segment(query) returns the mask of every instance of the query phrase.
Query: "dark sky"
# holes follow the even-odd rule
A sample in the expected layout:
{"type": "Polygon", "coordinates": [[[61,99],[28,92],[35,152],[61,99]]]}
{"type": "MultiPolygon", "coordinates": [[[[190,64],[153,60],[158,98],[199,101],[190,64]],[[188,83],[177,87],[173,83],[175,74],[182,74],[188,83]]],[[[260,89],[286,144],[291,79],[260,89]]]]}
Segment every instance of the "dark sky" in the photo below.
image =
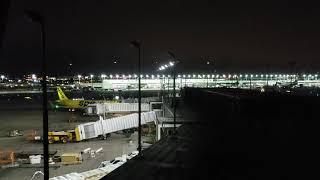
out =
{"type": "Polygon", "coordinates": [[[73,62],[73,72],[132,72],[136,71],[137,50],[131,47],[129,41],[136,39],[142,40],[144,49],[143,69],[149,72],[156,70],[155,58],[160,62],[166,62],[170,59],[166,52],[171,48],[181,61],[179,71],[188,71],[207,70],[212,67],[220,71],[254,71],[270,69],[275,71],[280,70],[288,70],[288,62],[296,62],[296,67],[302,70],[318,70],[320,66],[319,38],[320,32],[320,10],[316,5],[301,1],[297,4],[293,1],[265,1],[253,2],[221,0],[212,1],[204,0],[133,0],[129,1],[121,0],[98,0],[82,1],[74,0],[36,1],[32,0],[24,1],[13,0],[9,10],[8,21],[1,51],[0,72],[15,73],[39,72],[40,66],[40,26],[27,20],[23,13],[27,8],[40,12],[46,19],[48,62],[50,72],[67,73],[69,63],[73,62]],[[205,67],[206,56],[215,61],[211,67],[205,67]],[[113,56],[119,56],[118,64],[113,64],[113,56]]]}

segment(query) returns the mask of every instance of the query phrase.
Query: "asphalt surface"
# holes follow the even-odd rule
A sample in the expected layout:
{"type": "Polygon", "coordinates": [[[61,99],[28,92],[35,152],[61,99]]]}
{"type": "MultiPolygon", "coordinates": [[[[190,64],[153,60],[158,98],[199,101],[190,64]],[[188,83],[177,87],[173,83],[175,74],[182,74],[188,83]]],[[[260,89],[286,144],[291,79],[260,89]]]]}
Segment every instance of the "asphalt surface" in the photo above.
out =
{"type": "MultiPolygon", "coordinates": [[[[1,95],[0,98],[0,150],[26,151],[39,150],[43,149],[42,144],[28,141],[26,140],[27,134],[36,129],[42,135],[42,122],[41,99],[38,95],[1,95]],[[7,137],[7,132],[14,129],[20,130],[23,136],[15,137],[7,137]],[[30,99],[24,97],[32,97],[30,99]]],[[[53,151],[58,150],[57,155],[60,155],[64,153],[77,153],[89,147],[96,150],[102,147],[104,151],[92,158],[85,153],[83,157],[84,160],[82,164],[76,165],[63,165],[59,168],[50,168],[50,177],[61,175],[73,172],[81,172],[93,169],[99,165],[101,161],[110,160],[125,153],[129,153],[137,149],[137,133],[133,134],[130,138],[126,138],[124,135],[113,133],[109,139],[105,140],[101,140],[95,139],[84,142],[63,144],[53,144],[49,145],[49,151],[53,151]]],[[[74,113],[66,111],[57,111],[49,110],[49,130],[68,130],[73,129],[77,124],[97,120],[97,117],[92,117],[84,116],[80,113],[74,113]]],[[[12,168],[8,169],[0,169],[0,180],[10,180],[14,179],[29,180],[35,172],[39,170],[43,171],[42,168],[12,168]]],[[[54,99],[54,96],[49,96],[49,98],[54,99]]],[[[35,179],[42,179],[42,175],[40,177],[35,179]]]]}

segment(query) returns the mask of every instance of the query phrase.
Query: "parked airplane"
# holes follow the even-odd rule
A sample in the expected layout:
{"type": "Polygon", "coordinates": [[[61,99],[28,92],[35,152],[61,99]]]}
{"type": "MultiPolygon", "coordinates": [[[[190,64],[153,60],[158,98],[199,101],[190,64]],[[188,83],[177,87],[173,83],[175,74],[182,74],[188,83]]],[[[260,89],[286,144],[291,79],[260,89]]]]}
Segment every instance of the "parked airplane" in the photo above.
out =
{"type": "Polygon", "coordinates": [[[59,100],[56,101],[59,105],[65,108],[74,109],[81,109],[86,107],[90,104],[101,103],[107,102],[109,103],[111,102],[116,103],[119,101],[113,100],[87,100],[73,99],[69,99],[65,94],[60,87],[57,87],[57,91],[59,99],[59,100]]]}

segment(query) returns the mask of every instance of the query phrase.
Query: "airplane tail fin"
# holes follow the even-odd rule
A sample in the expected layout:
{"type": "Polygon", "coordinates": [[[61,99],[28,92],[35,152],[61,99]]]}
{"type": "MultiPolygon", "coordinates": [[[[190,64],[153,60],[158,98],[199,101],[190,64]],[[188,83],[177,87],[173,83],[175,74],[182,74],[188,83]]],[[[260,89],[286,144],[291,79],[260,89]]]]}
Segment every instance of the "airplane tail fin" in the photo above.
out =
{"type": "Polygon", "coordinates": [[[64,93],[60,87],[57,87],[57,91],[59,98],[59,100],[68,100],[68,98],[64,93]]]}

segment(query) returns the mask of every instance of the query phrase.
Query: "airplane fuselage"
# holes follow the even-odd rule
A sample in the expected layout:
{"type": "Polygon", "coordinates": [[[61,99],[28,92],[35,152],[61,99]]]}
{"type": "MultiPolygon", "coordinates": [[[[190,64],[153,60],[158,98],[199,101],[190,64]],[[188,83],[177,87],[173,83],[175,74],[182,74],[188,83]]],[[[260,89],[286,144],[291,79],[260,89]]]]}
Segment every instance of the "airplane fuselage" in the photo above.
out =
{"type": "Polygon", "coordinates": [[[100,103],[110,102],[112,101],[98,100],[59,100],[58,103],[67,108],[74,109],[79,109],[84,108],[91,104],[100,103]]]}

